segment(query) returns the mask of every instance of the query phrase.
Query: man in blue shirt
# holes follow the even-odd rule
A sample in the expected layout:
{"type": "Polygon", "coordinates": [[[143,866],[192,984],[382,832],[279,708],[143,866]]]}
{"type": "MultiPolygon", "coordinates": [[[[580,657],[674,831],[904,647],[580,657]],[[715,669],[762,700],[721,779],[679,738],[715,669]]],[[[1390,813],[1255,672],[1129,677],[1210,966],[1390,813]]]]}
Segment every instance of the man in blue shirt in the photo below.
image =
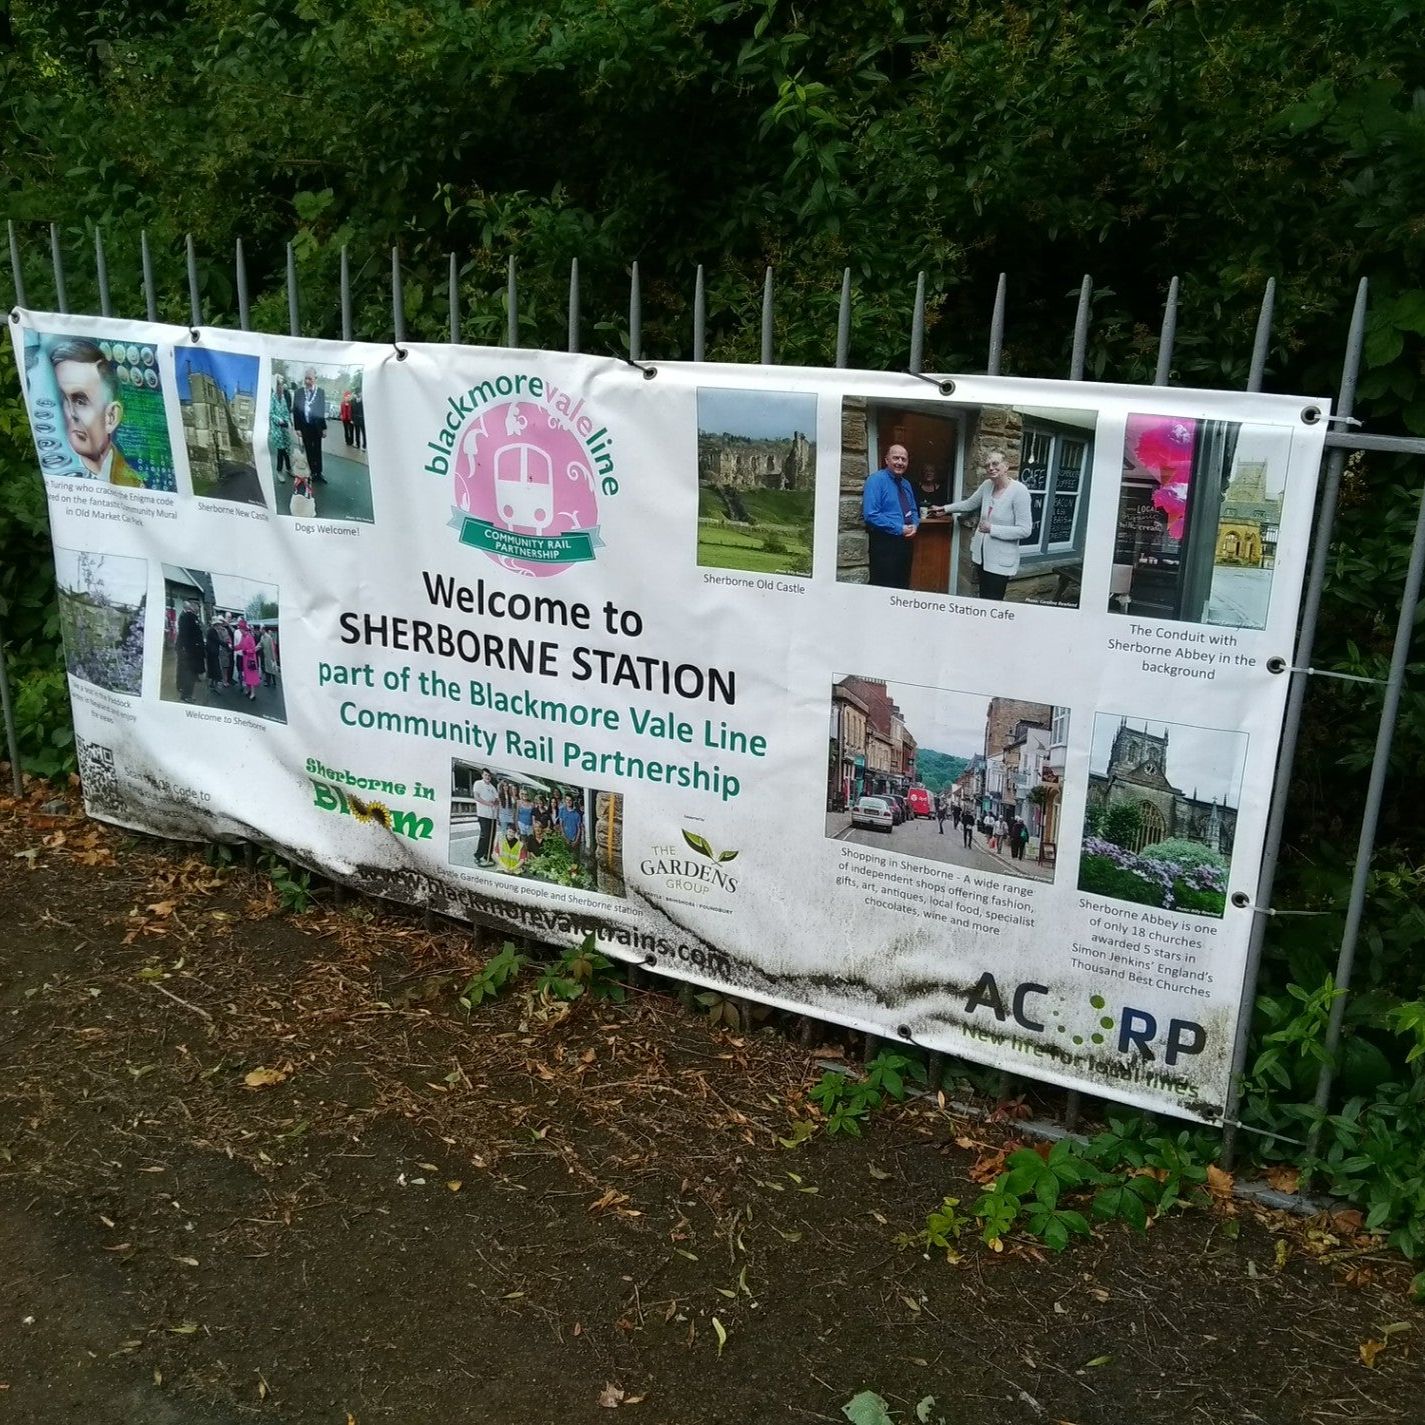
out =
{"type": "Polygon", "coordinates": [[[577,852],[580,848],[583,822],[582,813],[575,806],[573,797],[567,794],[563,800],[563,804],[558,813],[558,819],[561,830],[566,840],[577,852]]]}
{"type": "Polygon", "coordinates": [[[919,524],[919,513],[914,489],[905,476],[910,461],[905,447],[893,444],[886,453],[886,465],[868,478],[863,491],[863,518],[869,538],[869,585],[905,589],[909,589],[914,538],[919,524]]]}

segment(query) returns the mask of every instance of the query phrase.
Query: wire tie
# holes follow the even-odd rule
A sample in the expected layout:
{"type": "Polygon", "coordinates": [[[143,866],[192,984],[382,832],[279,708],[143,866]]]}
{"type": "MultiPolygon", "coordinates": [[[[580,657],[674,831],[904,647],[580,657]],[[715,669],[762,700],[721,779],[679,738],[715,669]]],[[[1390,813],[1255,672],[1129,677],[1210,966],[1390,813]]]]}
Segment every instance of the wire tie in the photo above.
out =
{"type": "Polygon", "coordinates": [[[1305,673],[1310,676],[1317,676],[1380,686],[1386,686],[1389,680],[1357,675],[1336,671],[1319,669],[1312,667],[1303,668],[1292,666],[1288,671],[1305,673]]]}
{"type": "Polygon", "coordinates": [[[906,371],[905,374],[913,378],[935,386],[942,395],[948,396],[954,393],[956,388],[954,380],[947,378],[935,378],[916,371],[906,371]]]}
{"type": "Polygon", "coordinates": [[[611,350],[611,354],[625,364],[641,372],[645,380],[653,380],[657,375],[657,368],[653,365],[641,363],[626,353],[611,350]]]}

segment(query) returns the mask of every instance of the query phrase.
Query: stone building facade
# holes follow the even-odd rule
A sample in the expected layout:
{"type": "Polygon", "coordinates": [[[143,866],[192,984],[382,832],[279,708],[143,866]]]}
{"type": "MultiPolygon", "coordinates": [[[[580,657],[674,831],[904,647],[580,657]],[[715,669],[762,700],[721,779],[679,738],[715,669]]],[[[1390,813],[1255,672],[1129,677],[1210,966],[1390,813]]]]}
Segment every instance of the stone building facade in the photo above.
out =
{"type": "Polygon", "coordinates": [[[1151,732],[1146,724],[1141,728],[1130,727],[1125,718],[1115,734],[1106,773],[1090,773],[1087,802],[1090,809],[1126,804],[1138,807],[1142,825],[1133,851],[1172,837],[1201,843],[1229,858],[1234,844],[1237,809],[1226,804],[1189,795],[1169,782],[1166,770],[1170,729],[1164,725],[1160,733],[1151,732]]]}
{"type": "Polygon", "coordinates": [[[239,389],[230,400],[217,381],[206,371],[190,368],[187,374],[189,397],[181,405],[185,441],[192,473],[199,480],[214,482],[220,478],[224,465],[250,465],[252,461],[251,433],[255,416],[255,394],[239,389]]]}
{"type": "Polygon", "coordinates": [[[1269,496],[1266,485],[1266,463],[1262,461],[1244,461],[1239,464],[1224,494],[1219,517],[1215,564],[1267,569],[1274,565],[1277,529],[1280,523],[1282,500],[1269,496]]]}

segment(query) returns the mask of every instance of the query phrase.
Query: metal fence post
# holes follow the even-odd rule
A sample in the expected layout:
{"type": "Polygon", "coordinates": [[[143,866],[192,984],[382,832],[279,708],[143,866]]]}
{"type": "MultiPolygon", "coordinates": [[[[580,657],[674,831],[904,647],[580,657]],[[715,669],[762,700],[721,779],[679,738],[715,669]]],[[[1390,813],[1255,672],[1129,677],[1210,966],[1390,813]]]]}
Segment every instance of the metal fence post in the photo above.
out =
{"type": "Polygon", "coordinates": [[[765,268],[762,300],[761,321],[760,362],[764,365],[773,365],[774,335],[773,269],[770,265],[765,268]]]}
{"type": "Polygon", "coordinates": [[[705,361],[706,341],[706,299],[704,266],[698,263],[696,270],[693,311],[692,358],[695,362],[705,361]]]}
{"type": "Polygon", "coordinates": [[[1000,376],[1002,367],[1007,295],[1007,274],[1001,272],[998,278],[991,322],[989,345],[987,357],[987,375],[1000,376]]]}
{"type": "Polygon", "coordinates": [[[200,300],[195,248],[191,233],[185,237],[185,253],[190,302],[190,324],[195,331],[202,326],[202,312],[200,300]]]}
{"type": "MultiPolygon", "coordinates": [[[[1397,722],[1425,568],[1425,485],[1421,495],[1382,707],[1357,848],[1357,854],[1334,982],[1338,994],[1332,1004],[1324,1043],[1325,1057],[1319,1069],[1313,1105],[1323,1117],[1329,1105],[1352,978],[1357,941],[1364,912],[1376,834],[1383,800],[1394,731],[1397,722]]],[[[1308,1155],[1316,1156],[1325,1119],[1319,1116],[1308,1131],[1308,1155]]]]}
{"type": "Polygon", "coordinates": [[[343,341],[350,342],[353,338],[352,301],[349,254],[347,245],[343,244],[340,253],[339,276],[341,327],[343,341]]]}
{"type": "Polygon", "coordinates": [[[16,307],[27,307],[21,258],[14,221],[7,220],[9,247],[16,307]]]}
{"type": "Polygon", "coordinates": [[[849,365],[852,298],[851,275],[851,267],[845,267],[843,273],[838,312],[835,365],[839,369],[846,369],[849,365]]]}
{"type": "Polygon", "coordinates": [[[96,226],[94,235],[95,247],[95,270],[101,315],[107,318],[112,316],[112,311],[107,264],[101,229],[96,226]]]}
{"type": "MultiPolygon", "coordinates": [[[[1091,277],[1086,274],[1082,279],[1076,311],[1069,374],[1070,381],[1082,381],[1084,377],[1093,286],[1091,277]]],[[[1064,1123],[1066,1131],[1073,1132],[1077,1127],[1082,1111],[1082,1095],[1079,1089],[1067,1089],[1065,1094],[1064,1123]]],[[[1163,343],[1172,341],[1172,331],[1168,326],[1168,316],[1165,311],[1164,326],[1160,333],[1159,365],[1161,370],[1163,361],[1163,343]]],[[[996,302],[996,314],[1002,316],[1000,301],[1004,280],[1002,275],[996,302]]],[[[1177,278],[1174,278],[1170,291],[1170,303],[1175,300],[1177,278]]],[[[995,349],[992,334],[991,351],[995,349]]],[[[1002,1078],[1002,1091],[1007,1086],[1002,1078]]]]}
{"type": "Polygon", "coordinates": [[[461,332],[460,321],[459,276],[457,255],[452,251],[448,258],[448,321],[449,343],[459,344],[461,332]]]}
{"type": "Polygon", "coordinates": [[[10,761],[13,792],[16,798],[23,796],[23,785],[18,734],[14,714],[6,656],[3,644],[3,629],[0,629],[0,713],[3,717],[8,755],[10,761]]]}
{"type": "Polygon", "coordinates": [[[631,268],[628,317],[628,335],[629,359],[634,362],[638,362],[642,356],[641,337],[642,311],[639,265],[635,259],[631,268]]]}
{"type": "Polygon", "coordinates": [[[155,282],[151,252],[145,229],[141,234],[140,248],[141,252],[142,285],[145,304],[146,317],[149,322],[156,323],[159,319],[155,282]]]}
{"type": "Polygon", "coordinates": [[[65,274],[57,224],[51,222],[50,229],[51,253],[57,308],[61,314],[68,314],[69,310],[65,274]]]}
{"type": "MultiPolygon", "coordinates": [[[[1257,887],[1257,902],[1248,949],[1223,1126],[1222,1165],[1230,1170],[1235,1160],[1239,1107],[1254,1008],[1255,992],[1268,919],[1260,910],[1271,903],[1284,828],[1291,779],[1311,663],[1341,479],[1347,452],[1334,448],[1327,456],[1307,583],[1291,670],[1288,694],[1257,887]]],[[[1360,281],[1348,333],[1336,415],[1351,416],[1362,353],[1369,287],[1366,278],[1360,281]]]]}
{"type": "Polygon", "coordinates": [[[567,328],[567,351],[576,354],[580,348],[580,286],[578,258],[571,258],[569,282],[567,328]]]}
{"type": "Polygon", "coordinates": [[[398,355],[404,355],[399,349],[406,336],[403,284],[399,248],[393,245],[391,252],[392,296],[392,325],[394,342],[398,350],[398,355]]]}
{"type": "Polygon", "coordinates": [[[516,265],[516,258],[511,254],[507,261],[507,334],[506,345],[510,348],[517,348],[519,343],[518,295],[516,265]]]}
{"type": "Polygon", "coordinates": [[[248,277],[242,238],[237,238],[235,245],[235,275],[239,325],[240,329],[246,331],[250,329],[250,306],[248,277]]]}
{"type": "Polygon", "coordinates": [[[289,335],[296,337],[300,336],[300,320],[298,282],[294,250],[290,241],[286,246],[286,281],[289,323],[289,335]]]}
{"type": "Polygon", "coordinates": [[[926,308],[926,274],[923,270],[918,273],[913,309],[908,369],[910,373],[917,375],[923,373],[924,359],[926,308]]]}

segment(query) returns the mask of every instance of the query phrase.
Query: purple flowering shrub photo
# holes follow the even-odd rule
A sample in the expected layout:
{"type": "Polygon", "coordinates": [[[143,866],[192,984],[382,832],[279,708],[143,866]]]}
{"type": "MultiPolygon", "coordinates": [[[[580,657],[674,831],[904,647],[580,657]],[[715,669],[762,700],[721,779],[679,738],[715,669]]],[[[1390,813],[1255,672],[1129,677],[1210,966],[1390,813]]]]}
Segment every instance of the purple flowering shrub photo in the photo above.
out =
{"type": "Polygon", "coordinates": [[[1141,854],[1091,834],[1084,839],[1079,875],[1079,890],[1133,903],[1220,917],[1225,910],[1227,867],[1222,857],[1208,848],[1200,848],[1206,856],[1183,855],[1182,859],[1141,854]]]}

